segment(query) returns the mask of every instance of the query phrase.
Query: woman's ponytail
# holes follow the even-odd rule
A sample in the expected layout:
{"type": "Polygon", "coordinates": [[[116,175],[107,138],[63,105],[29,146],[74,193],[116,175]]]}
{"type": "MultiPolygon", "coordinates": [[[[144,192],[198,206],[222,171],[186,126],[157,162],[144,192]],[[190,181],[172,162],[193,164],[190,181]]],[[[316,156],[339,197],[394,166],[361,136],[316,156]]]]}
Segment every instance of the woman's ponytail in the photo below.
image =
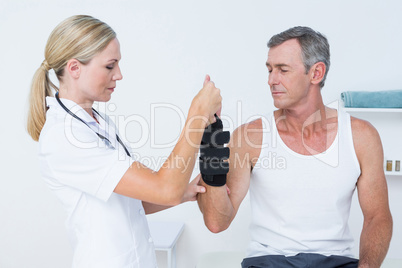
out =
{"type": "Polygon", "coordinates": [[[27,123],[27,130],[29,134],[33,140],[38,141],[42,129],[46,120],[46,113],[47,109],[46,104],[46,96],[54,96],[51,89],[52,87],[56,89],[55,85],[50,81],[49,77],[49,73],[50,67],[45,59],[34,75],[31,86],[30,94],[29,99],[29,109],[27,123]]]}

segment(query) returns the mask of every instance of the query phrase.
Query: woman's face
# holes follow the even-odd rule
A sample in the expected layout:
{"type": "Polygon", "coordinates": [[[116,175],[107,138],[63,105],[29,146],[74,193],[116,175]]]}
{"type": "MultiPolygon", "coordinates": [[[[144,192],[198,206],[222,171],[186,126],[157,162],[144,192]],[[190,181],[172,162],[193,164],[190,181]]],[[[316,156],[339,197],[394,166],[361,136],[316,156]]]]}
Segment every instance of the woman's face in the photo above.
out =
{"type": "Polygon", "coordinates": [[[119,41],[115,37],[104,50],[92,58],[90,62],[85,65],[81,65],[81,70],[78,83],[79,88],[80,102],[85,103],[97,101],[101,102],[105,102],[109,101],[116,86],[116,81],[122,79],[122,75],[120,70],[119,63],[121,57],[119,41]]]}

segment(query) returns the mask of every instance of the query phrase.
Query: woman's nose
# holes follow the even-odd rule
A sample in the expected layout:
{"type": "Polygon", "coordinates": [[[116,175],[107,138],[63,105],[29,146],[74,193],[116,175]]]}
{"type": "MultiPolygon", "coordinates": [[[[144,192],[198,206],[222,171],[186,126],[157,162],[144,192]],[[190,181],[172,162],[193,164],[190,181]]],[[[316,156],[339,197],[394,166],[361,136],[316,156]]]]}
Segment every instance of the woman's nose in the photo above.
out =
{"type": "Polygon", "coordinates": [[[121,71],[119,66],[117,66],[117,68],[116,72],[113,77],[113,80],[122,80],[123,78],[121,71]]]}

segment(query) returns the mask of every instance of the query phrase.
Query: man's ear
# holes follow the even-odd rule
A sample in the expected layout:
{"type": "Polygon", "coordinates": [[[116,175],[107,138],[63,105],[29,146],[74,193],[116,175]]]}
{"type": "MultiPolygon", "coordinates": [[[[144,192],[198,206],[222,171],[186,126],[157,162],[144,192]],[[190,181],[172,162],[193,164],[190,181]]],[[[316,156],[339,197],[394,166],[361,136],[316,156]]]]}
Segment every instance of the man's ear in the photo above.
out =
{"type": "Polygon", "coordinates": [[[315,84],[319,84],[325,76],[326,68],[325,64],[323,62],[319,62],[315,64],[314,64],[311,69],[311,83],[315,84]]]}
{"type": "Polygon", "coordinates": [[[81,69],[82,64],[77,60],[75,59],[71,59],[67,62],[66,69],[67,73],[73,78],[77,79],[80,77],[81,69]]]}

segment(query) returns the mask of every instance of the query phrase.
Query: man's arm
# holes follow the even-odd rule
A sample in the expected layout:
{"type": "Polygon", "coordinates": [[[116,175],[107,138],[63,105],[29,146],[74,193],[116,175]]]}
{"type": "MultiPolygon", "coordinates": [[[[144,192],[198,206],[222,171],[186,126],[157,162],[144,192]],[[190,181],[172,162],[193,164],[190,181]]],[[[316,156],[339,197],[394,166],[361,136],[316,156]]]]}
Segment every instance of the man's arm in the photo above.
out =
{"type": "Polygon", "coordinates": [[[359,267],[379,267],[387,254],[392,233],[392,217],[389,209],[387,185],[383,169],[383,151],[381,141],[378,133],[374,127],[368,122],[354,118],[352,118],[352,128],[354,145],[361,169],[361,174],[357,183],[358,197],[364,218],[363,228],[360,239],[359,267]]]}
{"type": "Polygon", "coordinates": [[[237,212],[242,201],[247,193],[249,186],[251,169],[253,165],[258,159],[262,137],[261,120],[254,121],[243,125],[236,129],[231,136],[231,139],[228,145],[230,149],[229,168],[226,185],[219,187],[215,187],[207,185],[201,179],[201,185],[206,186],[206,193],[198,194],[198,201],[199,207],[204,217],[205,224],[211,232],[216,233],[226,230],[233,220],[237,212]],[[228,186],[230,195],[227,190],[228,186]]]}

